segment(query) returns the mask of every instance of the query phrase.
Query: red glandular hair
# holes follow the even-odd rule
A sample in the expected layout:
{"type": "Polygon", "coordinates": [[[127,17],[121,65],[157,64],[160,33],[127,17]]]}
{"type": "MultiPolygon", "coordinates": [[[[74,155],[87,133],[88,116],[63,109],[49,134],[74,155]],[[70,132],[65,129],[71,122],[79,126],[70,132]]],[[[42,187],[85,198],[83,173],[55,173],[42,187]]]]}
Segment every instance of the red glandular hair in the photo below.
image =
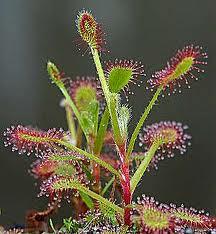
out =
{"type": "Polygon", "coordinates": [[[196,233],[207,233],[207,231],[214,230],[216,222],[214,217],[211,217],[203,211],[198,211],[193,208],[186,208],[182,205],[179,207],[173,204],[168,205],[157,202],[153,197],[148,197],[143,194],[142,198],[138,198],[137,204],[134,204],[133,217],[134,222],[138,224],[140,228],[143,232],[139,233],[156,234],[154,233],[160,234],[185,233],[186,228],[190,228],[196,233]]]}
{"type": "Polygon", "coordinates": [[[61,162],[61,161],[64,162],[64,161],[70,163],[76,162],[79,161],[85,160],[84,156],[80,154],[79,153],[72,150],[59,150],[59,149],[47,153],[43,155],[43,159],[46,160],[56,161],[61,162]]]}
{"type": "Polygon", "coordinates": [[[108,60],[110,61],[105,61],[105,66],[104,70],[110,89],[111,92],[117,93],[121,90],[123,91],[127,100],[128,100],[128,94],[134,94],[132,90],[131,92],[130,85],[131,83],[140,87],[140,85],[143,81],[142,79],[138,79],[139,76],[146,76],[143,64],[139,62],[133,60],[119,59],[115,59],[114,61],[108,60]]]}
{"type": "Polygon", "coordinates": [[[206,231],[215,228],[215,219],[210,217],[208,214],[206,214],[204,210],[201,210],[199,211],[191,207],[189,208],[184,207],[184,205],[182,205],[179,207],[173,204],[170,204],[170,212],[175,222],[176,228],[176,230],[179,230],[183,228],[189,227],[196,230],[201,230],[206,231]]]}
{"type": "Polygon", "coordinates": [[[94,77],[89,76],[85,77],[83,76],[81,77],[77,76],[76,79],[72,80],[70,80],[69,88],[68,89],[71,97],[74,102],[79,110],[82,110],[87,105],[94,99],[100,102],[101,105],[103,105],[103,98],[102,89],[99,81],[94,77]]]}
{"type": "Polygon", "coordinates": [[[167,205],[158,203],[154,198],[145,196],[143,194],[142,198],[138,198],[137,205],[136,203],[135,208],[134,213],[135,211],[134,221],[138,224],[140,232],[138,233],[155,234],[169,234],[174,233],[175,226],[170,213],[169,212],[169,208],[167,205]]]}
{"type": "MultiPolygon", "coordinates": [[[[51,198],[51,200],[56,199],[61,199],[63,195],[68,199],[70,194],[75,191],[74,190],[71,186],[71,182],[76,181],[84,185],[89,185],[90,182],[85,172],[83,171],[82,162],[76,160],[68,159],[70,160],[66,160],[56,161],[57,165],[50,177],[43,181],[40,188],[41,192],[40,192],[39,196],[45,195],[51,198]]],[[[66,158],[69,154],[67,156],[67,153],[62,153],[62,155],[55,156],[56,157],[64,159],[64,157],[66,158]]],[[[53,156],[48,156],[51,158],[54,160],[53,156]]],[[[78,160],[78,156],[74,155],[72,156],[77,157],[78,160]]]]}
{"type": "Polygon", "coordinates": [[[5,130],[4,135],[6,137],[5,146],[12,146],[12,151],[18,151],[20,155],[21,154],[26,153],[29,155],[34,152],[34,150],[37,155],[42,155],[55,149],[55,148],[58,144],[57,145],[58,140],[62,140],[65,135],[65,132],[61,129],[57,130],[56,128],[50,129],[46,131],[35,129],[31,127],[26,127],[19,125],[15,127],[13,126],[5,130]]]}
{"type": "Polygon", "coordinates": [[[150,125],[143,128],[143,132],[139,134],[140,146],[144,145],[146,151],[150,150],[149,149],[152,145],[153,144],[159,140],[161,141],[161,144],[158,149],[154,157],[151,162],[151,166],[157,168],[157,165],[158,161],[162,160],[166,157],[171,158],[169,157],[174,157],[174,155],[175,151],[179,151],[181,155],[182,154],[186,152],[187,148],[190,144],[189,140],[191,139],[191,136],[186,133],[185,132],[185,131],[188,127],[185,125],[183,125],[174,121],[161,121],[161,122],[150,125]]]}
{"type": "Polygon", "coordinates": [[[46,179],[50,177],[55,171],[58,166],[58,162],[54,161],[46,160],[40,161],[42,160],[38,160],[32,164],[30,173],[33,174],[34,177],[40,179],[46,179]]]}
{"type": "Polygon", "coordinates": [[[97,49],[98,51],[102,51],[105,49],[103,48],[105,44],[104,33],[101,28],[101,27],[95,19],[93,15],[89,12],[85,10],[83,10],[78,13],[78,15],[76,21],[77,28],[80,35],[83,41],[89,45],[92,49],[97,49]]]}
{"type": "MultiPolygon", "coordinates": [[[[151,79],[148,80],[149,86],[149,88],[153,90],[153,89],[158,87],[161,86],[165,89],[170,89],[170,92],[176,92],[176,85],[180,88],[183,83],[185,83],[190,89],[189,80],[189,79],[196,80],[198,79],[196,75],[196,73],[204,72],[204,70],[199,66],[201,65],[205,65],[208,63],[205,61],[207,57],[207,53],[203,52],[202,51],[202,47],[199,46],[189,45],[178,51],[174,57],[168,62],[166,67],[160,71],[155,72],[151,79]]],[[[181,89],[179,89],[179,92],[181,92],[181,89]]]]}
{"type": "Polygon", "coordinates": [[[74,182],[72,181],[77,181],[82,184],[84,185],[88,185],[89,181],[86,176],[84,172],[78,171],[80,172],[74,172],[74,174],[70,176],[66,176],[56,175],[51,176],[46,180],[43,181],[40,187],[40,192],[38,196],[44,196],[49,197],[51,201],[59,200],[59,203],[64,196],[70,203],[70,197],[72,193],[74,196],[78,196],[77,190],[71,187],[70,184],[74,182]]]}

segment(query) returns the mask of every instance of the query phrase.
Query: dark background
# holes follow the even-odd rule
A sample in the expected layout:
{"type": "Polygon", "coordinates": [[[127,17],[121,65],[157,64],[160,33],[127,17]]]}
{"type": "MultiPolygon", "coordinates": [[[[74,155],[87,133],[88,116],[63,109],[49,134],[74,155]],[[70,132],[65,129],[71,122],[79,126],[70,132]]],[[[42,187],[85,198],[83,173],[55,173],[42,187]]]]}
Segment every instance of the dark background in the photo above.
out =
{"type": "MultiPolygon", "coordinates": [[[[64,112],[59,106],[61,95],[58,89],[50,83],[46,71],[46,61],[49,59],[57,63],[71,77],[78,75],[95,75],[95,69],[89,54],[82,57],[76,46],[74,41],[78,36],[75,25],[74,20],[78,11],[83,8],[90,9],[102,24],[107,36],[107,41],[110,54],[105,54],[102,59],[125,58],[140,60],[144,63],[148,79],[154,71],[163,68],[167,60],[175,53],[177,49],[191,43],[204,46],[209,55],[208,65],[204,74],[199,76],[201,80],[193,83],[191,89],[184,89],[183,93],[160,99],[160,105],[155,106],[147,122],[151,123],[163,120],[177,120],[189,125],[189,132],[193,135],[192,146],[184,156],[177,155],[175,159],[162,162],[159,166],[159,170],[146,174],[136,194],[145,194],[156,197],[160,202],[172,202],[205,209],[216,216],[216,189],[215,184],[216,172],[215,168],[216,160],[215,154],[216,114],[216,81],[215,77],[216,51],[216,1],[212,0],[165,0],[161,1],[155,0],[124,1],[108,0],[89,1],[19,0],[0,0],[0,132],[12,124],[32,125],[44,129],[55,127],[66,127],[64,112]]],[[[9,148],[4,148],[2,139],[0,149],[0,207],[2,211],[0,218],[0,224],[23,223],[26,210],[33,208],[42,209],[45,205],[45,199],[35,197],[39,190],[34,185],[34,179],[28,175],[28,168],[34,157],[20,156],[16,153],[12,153],[9,148]]],[[[133,127],[153,93],[145,91],[145,81],[141,88],[136,89],[136,95],[132,96],[129,103],[133,108],[133,117],[131,123],[133,127]]],[[[70,213],[62,208],[62,215],[66,217],[70,213]]]]}

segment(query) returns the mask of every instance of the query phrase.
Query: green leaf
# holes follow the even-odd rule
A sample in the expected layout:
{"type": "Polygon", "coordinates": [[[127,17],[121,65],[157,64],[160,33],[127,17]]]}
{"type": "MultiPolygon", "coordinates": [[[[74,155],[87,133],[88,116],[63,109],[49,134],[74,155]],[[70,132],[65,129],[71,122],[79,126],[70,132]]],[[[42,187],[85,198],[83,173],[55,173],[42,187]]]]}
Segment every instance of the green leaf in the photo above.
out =
{"type": "Polygon", "coordinates": [[[61,153],[60,154],[56,153],[53,153],[53,154],[49,156],[49,160],[54,161],[68,161],[73,160],[78,161],[82,161],[83,159],[79,157],[73,155],[65,154],[65,155],[61,153]]]}
{"type": "Polygon", "coordinates": [[[114,211],[111,207],[109,207],[102,203],[100,203],[99,207],[101,212],[102,212],[103,215],[105,219],[106,219],[112,222],[112,224],[117,224],[116,213],[115,209],[114,211]]]}
{"type": "Polygon", "coordinates": [[[88,109],[92,102],[97,101],[97,94],[95,88],[89,85],[82,85],[84,86],[79,86],[79,88],[77,88],[74,99],[77,107],[80,111],[86,111],[88,109]]]}
{"type": "Polygon", "coordinates": [[[156,142],[152,144],[152,145],[146,154],[145,158],[143,160],[135,172],[131,179],[130,186],[131,184],[131,192],[133,193],[136,187],[140,181],[143,175],[148,167],[158,148],[161,144],[161,142],[159,141],[157,142],[156,140],[156,142]]]}
{"type": "Polygon", "coordinates": [[[47,67],[47,71],[50,77],[50,78],[54,84],[55,83],[58,86],[62,86],[60,87],[64,86],[64,84],[62,80],[62,76],[60,72],[55,64],[49,61],[48,60],[47,67]]]}
{"type": "Polygon", "coordinates": [[[107,191],[111,185],[112,185],[115,180],[115,176],[113,176],[110,181],[106,184],[101,193],[102,196],[104,196],[104,195],[107,191]]]}
{"type": "Polygon", "coordinates": [[[80,192],[80,195],[82,199],[89,209],[91,209],[95,206],[94,205],[92,198],[87,195],[86,193],[80,192]]]}
{"type": "Polygon", "coordinates": [[[82,169],[85,173],[88,179],[91,181],[93,180],[93,175],[92,174],[86,165],[82,164],[82,169]]]}
{"type": "Polygon", "coordinates": [[[113,67],[113,68],[110,72],[108,79],[108,83],[110,91],[114,93],[117,93],[127,85],[132,77],[133,72],[131,68],[119,67],[113,67]]]}
{"type": "Polygon", "coordinates": [[[71,217],[63,219],[63,225],[59,231],[59,232],[64,233],[77,233],[77,232],[79,228],[79,223],[75,220],[71,218],[73,217],[71,217]]]}
{"type": "Polygon", "coordinates": [[[63,163],[62,161],[62,163],[58,165],[58,166],[55,170],[55,174],[62,176],[70,176],[74,174],[76,170],[74,166],[70,164],[66,163],[63,163]]]}
{"type": "Polygon", "coordinates": [[[94,153],[97,155],[99,155],[101,151],[103,145],[104,139],[108,125],[110,117],[108,107],[106,107],[101,119],[98,131],[97,130],[97,134],[94,147],[94,153]]]}
{"type": "Polygon", "coordinates": [[[111,93],[110,96],[110,112],[111,120],[113,131],[115,143],[118,145],[121,145],[123,143],[124,139],[122,139],[121,131],[119,126],[118,115],[117,111],[119,106],[120,106],[120,99],[118,94],[111,93]]]}
{"type": "Polygon", "coordinates": [[[82,119],[79,111],[75,105],[64,84],[62,74],[58,69],[53,63],[49,61],[47,64],[47,70],[49,74],[51,79],[57,86],[61,91],[65,98],[68,104],[72,109],[78,121],[80,126],[81,126],[83,132],[85,133],[85,128],[84,128],[82,119]]]}
{"type": "Polygon", "coordinates": [[[90,160],[94,161],[95,162],[108,170],[112,173],[116,175],[119,179],[120,177],[120,175],[118,171],[109,164],[102,160],[96,156],[85,151],[67,142],[60,140],[56,140],[56,144],[57,143],[63,146],[64,146],[68,149],[72,150],[82,155],[90,160]]]}
{"type": "Polygon", "coordinates": [[[129,108],[125,106],[121,106],[118,111],[118,118],[119,126],[121,133],[122,137],[126,139],[128,134],[128,125],[130,118],[130,110],[129,108]]]}
{"type": "Polygon", "coordinates": [[[99,107],[99,102],[95,100],[91,102],[86,110],[81,112],[81,116],[83,121],[85,132],[87,135],[91,134],[96,135],[98,126],[99,107]]]}
{"type": "Polygon", "coordinates": [[[59,180],[55,181],[52,185],[52,189],[56,191],[63,191],[66,189],[73,189],[77,190],[86,194],[92,198],[97,200],[101,203],[108,207],[109,207],[117,212],[122,215],[123,215],[124,211],[123,209],[112,202],[111,202],[105,198],[94,192],[90,190],[78,181],[71,178],[60,178],[59,180]]]}
{"type": "Polygon", "coordinates": [[[127,155],[126,157],[127,159],[130,158],[132,152],[136,141],[139,133],[143,125],[151,110],[155,104],[160,94],[163,89],[163,86],[160,86],[157,90],[156,92],[149,103],[142,115],[133,132],[128,146],[127,155]]]}

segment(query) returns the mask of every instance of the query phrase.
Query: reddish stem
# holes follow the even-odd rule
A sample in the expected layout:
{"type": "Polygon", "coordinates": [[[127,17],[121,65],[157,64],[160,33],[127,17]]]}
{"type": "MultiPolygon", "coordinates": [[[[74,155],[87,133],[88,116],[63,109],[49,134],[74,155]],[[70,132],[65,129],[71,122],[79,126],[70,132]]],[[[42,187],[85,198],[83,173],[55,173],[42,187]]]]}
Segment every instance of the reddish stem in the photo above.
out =
{"type": "MultiPolygon", "coordinates": [[[[96,193],[100,193],[100,165],[96,163],[93,162],[93,175],[95,182],[95,186],[94,184],[93,189],[96,193]]],[[[100,153],[99,152],[95,152],[93,151],[95,139],[95,135],[94,137],[93,135],[89,137],[89,142],[90,152],[92,152],[98,157],[100,157],[100,153]]]]}
{"type": "Polygon", "coordinates": [[[123,192],[123,199],[125,207],[124,212],[124,223],[129,226],[131,225],[131,217],[130,208],[128,207],[127,206],[131,204],[131,198],[132,200],[130,185],[130,177],[129,168],[129,164],[126,160],[126,143],[118,147],[119,154],[121,163],[121,168],[120,166],[121,172],[121,184],[123,192]]]}
{"type": "Polygon", "coordinates": [[[99,165],[95,163],[93,165],[93,176],[95,181],[94,190],[95,192],[99,193],[100,191],[100,165],[99,165]]]}

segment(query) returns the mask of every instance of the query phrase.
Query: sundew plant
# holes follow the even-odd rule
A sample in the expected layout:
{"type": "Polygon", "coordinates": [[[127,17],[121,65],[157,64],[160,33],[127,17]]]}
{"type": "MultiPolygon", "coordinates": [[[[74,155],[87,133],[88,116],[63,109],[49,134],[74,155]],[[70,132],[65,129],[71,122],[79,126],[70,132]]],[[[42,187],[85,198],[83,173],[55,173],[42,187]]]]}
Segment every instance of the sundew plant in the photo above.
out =
{"type": "Polygon", "coordinates": [[[48,209],[42,212],[35,213],[31,216],[32,222],[39,231],[43,231],[39,223],[51,214],[53,210],[61,212],[60,205],[63,199],[69,200],[73,216],[65,220],[63,225],[60,229],[50,220],[52,230],[56,233],[156,233],[214,233],[216,226],[216,220],[202,210],[198,211],[193,208],[187,208],[182,205],[166,204],[157,202],[154,198],[146,195],[136,198],[133,193],[143,182],[142,178],[145,173],[157,169],[161,160],[172,158],[176,155],[184,154],[190,145],[190,136],[187,125],[171,120],[162,121],[146,126],[145,122],[157,102],[158,105],[161,97],[170,98],[173,93],[181,92],[183,86],[190,86],[193,80],[197,80],[206,64],[207,55],[200,46],[191,44],[179,49],[161,70],[157,71],[148,79],[145,73],[143,63],[132,60],[119,59],[102,62],[102,56],[106,49],[106,44],[102,28],[90,11],[83,10],[78,13],[76,24],[79,37],[76,41],[79,48],[83,48],[84,54],[90,54],[95,66],[96,76],[70,78],[62,72],[61,68],[51,61],[47,62],[47,71],[52,83],[60,90],[63,95],[61,106],[65,107],[68,130],[58,129],[41,130],[26,126],[19,125],[10,127],[4,132],[5,144],[20,154],[34,154],[38,157],[31,167],[31,172],[41,183],[39,196],[45,196],[49,198],[48,209]],[[145,82],[150,99],[149,103],[142,113],[131,134],[128,129],[134,110],[127,102],[132,92],[130,88],[131,85],[144,86],[145,82]],[[139,144],[140,152],[134,151],[135,144],[139,144]]]}

